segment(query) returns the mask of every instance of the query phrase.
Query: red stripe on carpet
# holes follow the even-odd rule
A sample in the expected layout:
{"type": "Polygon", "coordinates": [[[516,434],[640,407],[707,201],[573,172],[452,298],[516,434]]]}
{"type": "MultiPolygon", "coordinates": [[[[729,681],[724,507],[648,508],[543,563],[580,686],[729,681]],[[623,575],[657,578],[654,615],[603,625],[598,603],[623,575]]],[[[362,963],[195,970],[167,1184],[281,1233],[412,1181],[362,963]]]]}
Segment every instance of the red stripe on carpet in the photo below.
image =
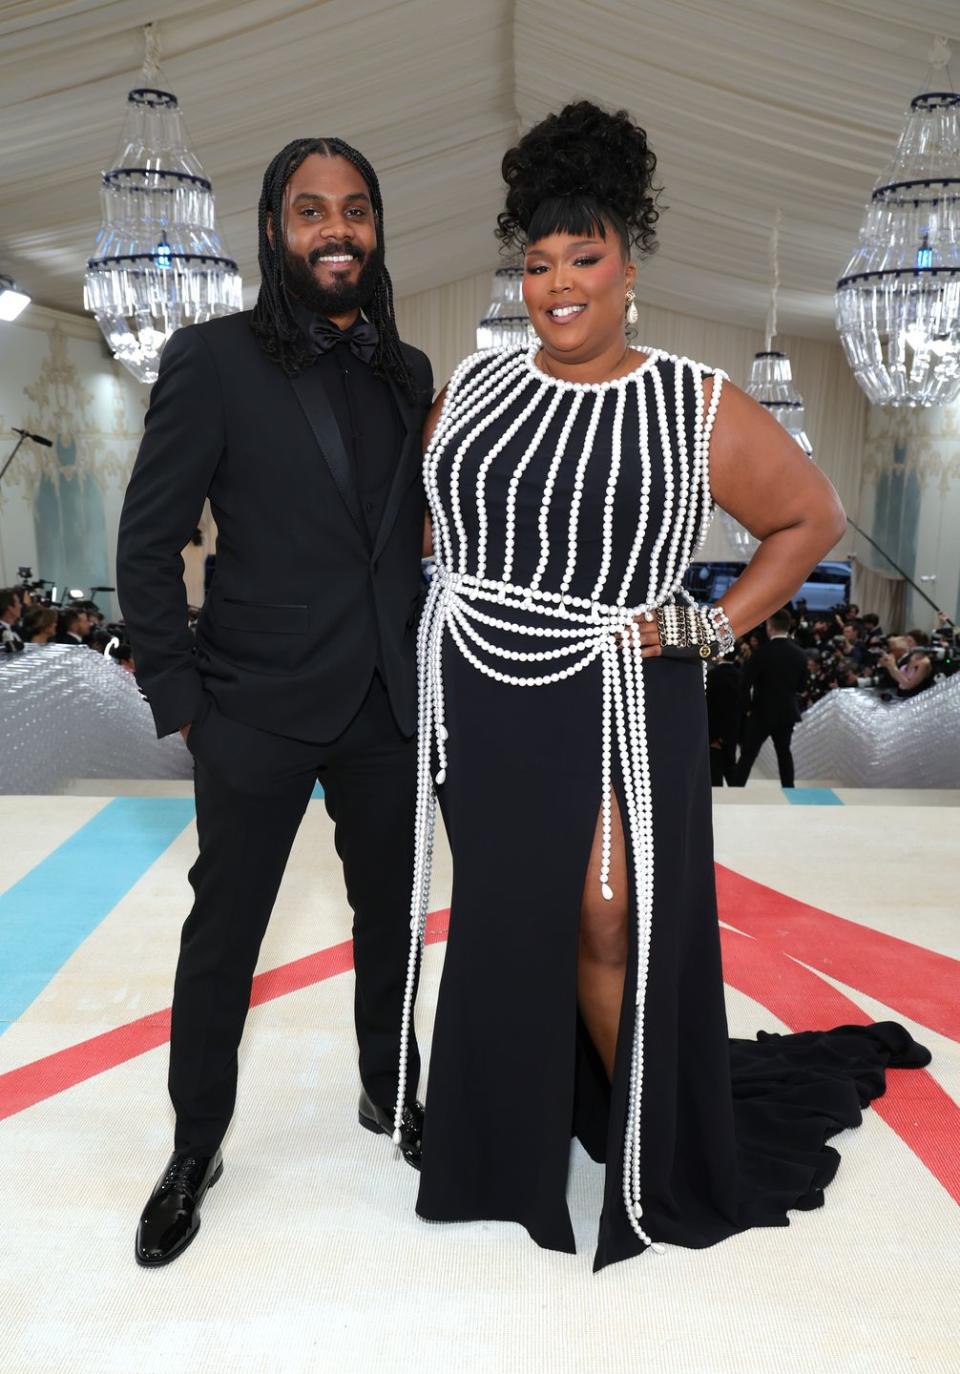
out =
{"type": "Polygon", "coordinates": [[[720,918],[744,933],[771,941],[780,950],[879,1001],[922,1025],[960,1042],[960,961],[845,919],[805,903],[717,864],[716,873],[720,918]]]}
{"type": "MultiPolygon", "coordinates": [[[[830,1028],[841,1025],[870,1024],[872,1018],[837,989],[769,943],[726,929],[721,929],[724,981],[763,1005],[793,1031],[830,1028]]],[[[870,1105],[913,1151],[956,1202],[960,1203],[960,1109],[926,1070],[888,1070],[886,1094],[870,1105]]]]}
{"type": "MultiPolygon", "coordinates": [[[[166,1043],[170,1033],[170,1009],[156,1012],[0,1075],[0,1121],[166,1043]]],[[[256,1006],[348,971],[353,967],[352,941],[347,941],[254,976],[250,1006],[256,1006]]],[[[449,908],[433,912],[427,919],[426,942],[433,943],[446,938],[449,908]]]]}
{"type": "MultiPolygon", "coordinates": [[[[865,1024],[871,1019],[852,1001],[774,946],[771,941],[781,937],[798,958],[797,931],[806,939],[833,939],[833,931],[842,926],[843,963],[821,956],[838,977],[850,982],[851,932],[857,932],[867,945],[877,933],[809,906],[718,866],[722,918],[743,928],[752,923],[769,939],[753,939],[722,929],[725,980],[766,1007],[791,1029],[824,1028],[840,1024],[865,1024]]],[[[0,1119],[15,1114],[165,1043],[169,1037],[170,1011],[164,1009],[0,1076],[0,1119]]],[[[891,1071],[888,1094],[873,1105],[959,1203],[960,1110],[926,1071],[891,1071]]],[[[255,976],[251,998],[253,1007],[350,970],[353,965],[352,942],[347,941],[255,976]]],[[[447,937],[449,909],[430,914],[425,938],[430,944],[447,937]]],[[[930,952],[883,935],[882,948],[889,958],[889,945],[925,956],[930,952]]],[[[886,1001],[870,987],[863,989],[886,1001]]]]}

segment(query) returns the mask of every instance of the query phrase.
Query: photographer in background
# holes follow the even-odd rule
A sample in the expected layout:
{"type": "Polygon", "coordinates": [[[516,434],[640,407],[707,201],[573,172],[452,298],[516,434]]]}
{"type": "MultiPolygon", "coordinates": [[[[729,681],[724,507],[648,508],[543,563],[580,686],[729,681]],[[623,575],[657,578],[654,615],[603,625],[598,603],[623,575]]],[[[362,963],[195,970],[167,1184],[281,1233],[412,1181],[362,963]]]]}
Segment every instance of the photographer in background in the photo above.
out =
{"type": "Polygon", "coordinates": [[[888,651],[880,656],[878,663],[896,689],[898,698],[903,699],[913,697],[930,686],[933,680],[933,662],[923,646],[927,637],[921,629],[911,629],[902,636],[891,636],[888,641],[888,651]]]}
{"type": "Polygon", "coordinates": [[[842,634],[843,644],[839,646],[844,659],[859,671],[866,658],[866,645],[863,630],[863,622],[858,620],[850,620],[843,627],[842,634]]]}
{"type": "Polygon", "coordinates": [[[867,612],[862,618],[863,631],[865,643],[868,649],[874,647],[883,637],[883,633],[877,613],[867,612]]]}

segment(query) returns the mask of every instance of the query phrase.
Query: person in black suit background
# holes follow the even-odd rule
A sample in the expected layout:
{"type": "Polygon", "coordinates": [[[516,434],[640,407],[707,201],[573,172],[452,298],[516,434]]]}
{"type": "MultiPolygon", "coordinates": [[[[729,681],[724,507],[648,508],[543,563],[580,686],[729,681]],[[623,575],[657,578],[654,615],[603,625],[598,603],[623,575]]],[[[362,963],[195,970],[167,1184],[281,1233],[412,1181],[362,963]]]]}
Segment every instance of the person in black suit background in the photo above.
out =
{"type": "Polygon", "coordinates": [[[61,611],[58,618],[58,630],[53,642],[62,645],[84,645],[86,636],[90,633],[90,617],[86,611],[76,608],[68,608],[61,611]]]}
{"type": "Polygon", "coordinates": [[[739,737],[742,711],[742,698],[741,667],[731,657],[709,666],[706,681],[706,702],[710,756],[711,786],[718,787],[735,785],[737,741],[739,737]]]}
{"type": "MultiPolygon", "coordinates": [[[[261,287],[255,309],[178,330],[165,347],[119,526],[118,593],[135,654],[137,678],[150,704],[159,737],[180,730],[194,758],[199,856],[190,872],[195,901],[184,926],[173,999],[169,1085],[176,1116],[174,1152],[141,1217],[134,1254],[142,1265],[161,1265],[176,1257],[196,1235],[202,1198],[222,1172],[221,1143],[235,1103],[238,1051],[260,945],[298,827],[319,776],[353,908],[361,1126],[392,1135],[408,939],[415,808],[416,633],[425,502],[421,479],[421,427],[434,390],[429,359],[399,340],[384,252],[382,199],[369,162],[340,139],[298,139],[280,151],[265,173],[259,207],[261,287]],[[193,638],[189,632],[181,555],[208,495],[219,532],[215,575],[193,638]]],[[[423,1109],[415,1099],[420,1057],[412,1041],[402,1147],[406,1161],[418,1167],[423,1109]]]]}
{"type": "Polygon", "coordinates": [[[743,688],[748,712],[740,754],[734,778],[734,786],[744,786],[766,737],[772,738],[777,758],[781,786],[793,788],[794,784],[794,765],[790,746],[793,730],[801,717],[798,696],[805,686],[807,670],[805,652],[789,636],[792,620],[789,610],[781,608],[766,621],[767,640],[748,659],[743,670],[743,688]]]}

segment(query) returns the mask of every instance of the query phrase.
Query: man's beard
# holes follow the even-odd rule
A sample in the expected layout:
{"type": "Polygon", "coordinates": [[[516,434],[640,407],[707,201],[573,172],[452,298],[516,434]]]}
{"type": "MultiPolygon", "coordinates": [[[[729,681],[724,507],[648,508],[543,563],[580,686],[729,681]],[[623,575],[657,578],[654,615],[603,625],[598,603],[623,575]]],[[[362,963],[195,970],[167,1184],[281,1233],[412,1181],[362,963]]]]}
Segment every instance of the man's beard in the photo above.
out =
{"type": "MultiPolygon", "coordinates": [[[[306,260],[284,248],[284,275],[286,288],[308,309],[327,318],[345,315],[368,306],[373,297],[382,267],[382,254],[379,245],[367,254],[355,282],[346,277],[334,285],[326,286],[320,284],[311,269],[325,254],[315,249],[306,260]]],[[[343,247],[340,252],[354,251],[343,247]]]]}

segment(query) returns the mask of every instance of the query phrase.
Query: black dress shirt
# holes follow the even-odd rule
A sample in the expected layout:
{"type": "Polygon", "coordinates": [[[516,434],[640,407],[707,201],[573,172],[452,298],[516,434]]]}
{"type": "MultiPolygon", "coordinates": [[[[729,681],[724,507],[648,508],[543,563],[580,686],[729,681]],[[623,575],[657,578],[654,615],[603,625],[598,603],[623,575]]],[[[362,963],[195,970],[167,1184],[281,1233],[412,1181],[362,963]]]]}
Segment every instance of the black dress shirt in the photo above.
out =
{"type": "MultiPolygon", "coordinates": [[[[342,332],[342,340],[325,352],[321,352],[309,372],[324,389],[332,407],[347,452],[353,462],[365,520],[371,543],[375,540],[404,438],[404,431],[393,394],[387,381],[375,375],[372,366],[364,362],[350,350],[348,330],[342,332]]],[[[305,333],[309,333],[311,313],[298,302],[292,302],[294,314],[305,333]]]]}

